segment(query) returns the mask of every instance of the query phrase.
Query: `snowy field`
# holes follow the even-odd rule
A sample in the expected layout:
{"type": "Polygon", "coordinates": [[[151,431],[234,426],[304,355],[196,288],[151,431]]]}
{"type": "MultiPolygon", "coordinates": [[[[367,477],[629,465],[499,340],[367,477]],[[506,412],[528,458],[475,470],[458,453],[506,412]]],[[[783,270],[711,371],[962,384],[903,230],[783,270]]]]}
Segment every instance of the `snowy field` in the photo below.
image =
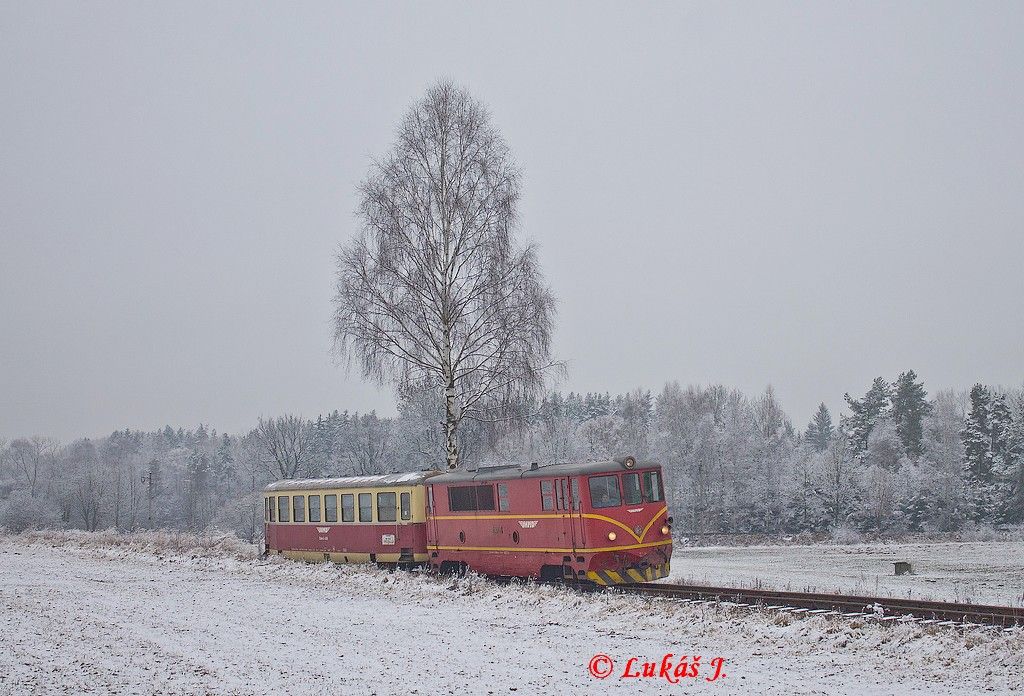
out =
{"type": "Polygon", "coordinates": [[[502,585],[472,577],[457,582],[410,573],[257,559],[249,548],[223,539],[196,546],[187,539],[58,533],[28,537],[0,537],[0,626],[5,640],[0,655],[0,693],[251,694],[476,694],[603,693],[926,694],[1019,693],[1024,687],[1024,633],[982,629],[923,628],[912,625],[882,626],[822,618],[796,619],[784,615],[620,596],[584,596],[562,588],[502,585]],[[672,684],[658,677],[625,679],[620,676],[630,656],[659,661],[667,653],[703,656],[700,676],[672,684]],[[599,652],[614,661],[613,673],[603,680],[590,675],[588,665],[599,652]],[[711,658],[723,656],[725,676],[709,683],[711,658]]]}
{"type": "Polygon", "coordinates": [[[1019,606],[1024,605],[1024,541],[1002,541],[998,542],[965,542],[791,546],[715,547],[676,547],[672,562],[672,572],[666,582],[705,584],[801,591],[840,592],[852,594],[1019,606]],[[894,561],[909,561],[913,567],[913,575],[894,576],[894,561]]]}

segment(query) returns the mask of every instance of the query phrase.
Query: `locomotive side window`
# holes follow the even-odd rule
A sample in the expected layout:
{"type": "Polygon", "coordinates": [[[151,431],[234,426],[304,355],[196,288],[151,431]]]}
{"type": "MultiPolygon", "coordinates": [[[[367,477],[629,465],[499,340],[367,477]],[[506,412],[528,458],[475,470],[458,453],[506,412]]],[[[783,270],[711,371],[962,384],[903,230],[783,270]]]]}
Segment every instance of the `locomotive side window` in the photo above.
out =
{"type": "Polygon", "coordinates": [[[305,496],[298,495],[292,496],[293,518],[293,522],[305,522],[305,496]]]}
{"type": "Polygon", "coordinates": [[[396,493],[392,492],[382,492],[377,494],[377,522],[393,522],[397,521],[397,516],[396,493]]]}
{"type": "Polygon", "coordinates": [[[342,522],[353,522],[355,518],[354,515],[354,494],[342,494],[342,522]]]}
{"type": "Polygon", "coordinates": [[[635,505],[643,502],[643,496],[641,492],[640,474],[635,473],[628,473],[623,476],[623,491],[625,503],[629,505],[635,505]]]}
{"type": "Polygon", "coordinates": [[[645,499],[650,502],[659,502],[665,499],[660,476],[659,471],[647,471],[642,473],[643,481],[643,490],[645,499]]]}
{"type": "Polygon", "coordinates": [[[338,522],[337,509],[337,495],[334,494],[324,496],[325,520],[327,522],[338,522]]]}
{"type": "Polygon", "coordinates": [[[449,509],[454,512],[485,510],[490,511],[495,510],[494,488],[490,483],[485,485],[448,487],[449,499],[449,509]]]}
{"type": "Polygon", "coordinates": [[[372,495],[369,493],[361,493],[358,495],[359,503],[359,522],[372,522],[372,495]]]}
{"type": "Polygon", "coordinates": [[[500,511],[508,511],[509,509],[508,489],[507,484],[501,483],[497,483],[498,501],[498,506],[500,511]]]}
{"type": "Polygon", "coordinates": [[[477,510],[491,511],[495,510],[494,486],[490,484],[476,486],[477,510]]]}
{"type": "Polygon", "coordinates": [[[280,496],[278,499],[278,517],[280,522],[289,522],[289,498],[286,496],[280,496]]]}
{"type": "Polygon", "coordinates": [[[454,512],[470,511],[475,509],[475,501],[474,488],[470,486],[452,487],[448,488],[449,500],[449,509],[454,512]]]}
{"type": "Polygon", "coordinates": [[[618,477],[613,475],[590,477],[588,482],[592,505],[595,508],[615,507],[621,504],[621,498],[618,483],[618,477]]]}
{"type": "Polygon", "coordinates": [[[549,480],[540,481],[540,487],[542,499],[542,509],[546,511],[553,510],[554,508],[553,481],[549,480]]]}
{"type": "Polygon", "coordinates": [[[400,494],[401,508],[401,520],[407,520],[411,519],[411,498],[410,493],[404,492],[400,494]]]}
{"type": "Polygon", "coordinates": [[[581,507],[579,480],[574,477],[571,481],[572,507],[574,511],[579,511],[581,507]]]}
{"type": "Polygon", "coordinates": [[[320,522],[321,516],[321,499],[319,495],[312,495],[308,497],[308,522],[320,522]]]}

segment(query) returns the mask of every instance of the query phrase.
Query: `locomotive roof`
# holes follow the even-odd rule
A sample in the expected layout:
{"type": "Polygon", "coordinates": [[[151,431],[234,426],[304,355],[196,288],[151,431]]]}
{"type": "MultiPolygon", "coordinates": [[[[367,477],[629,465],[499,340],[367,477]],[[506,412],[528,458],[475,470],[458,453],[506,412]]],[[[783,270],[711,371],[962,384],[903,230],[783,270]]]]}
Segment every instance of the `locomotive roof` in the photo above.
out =
{"type": "Polygon", "coordinates": [[[414,485],[422,483],[425,479],[438,474],[433,471],[413,472],[331,478],[307,479],[285,479],[270,483],[263,489],[268,492],[277,491],[333,489],[344,488],[369,488],[414,485]]]}
{"type": "Polygon", "coordinates": [[[638,462],[632,469],[625,466],[622,460],[576,463],[564,463],[539,466],[535,469],[530,466],[523,467],[518,465],[487,467],[474,471],[462,470],[442,474],[432,479],[430,483],[453,483],[473,481],[487,481],[517,478],[530,478],[565,477],[606,473],[613,473],[649,467],[656,464],[652,462],[638,462]]]}

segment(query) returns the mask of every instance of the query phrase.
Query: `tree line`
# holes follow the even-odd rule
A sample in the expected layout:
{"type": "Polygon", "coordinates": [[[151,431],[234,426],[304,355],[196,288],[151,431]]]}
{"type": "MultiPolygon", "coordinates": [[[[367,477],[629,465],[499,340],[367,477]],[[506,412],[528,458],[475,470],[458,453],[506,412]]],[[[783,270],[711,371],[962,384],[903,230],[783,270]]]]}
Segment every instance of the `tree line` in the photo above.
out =
{"type": "MultiPolygon", "coordinates": [[[[913,370],[890,381],[877,377],[862,397],[845,396],[848,410],[836,423],[823,403],[803,430],[795,428],[770,387],[754,398],[720,385],[682,387],[671,381],[656,395],[644,389],[618,395],[553,391],[518,405],[509,417],[467,421],[459,435],[463,467],[607,459],[629,453],[662,463],[677,529],[684,534],[729,533],[771,534],[834,533],[847,529],[871,533],[948,532],[972,525],[996,527],[1024,523],[1024,391],[977,385],[968,393],[943,391],[930,398],[913,370]]],[[[104,438],[60,443],[44,436],[22,437],[0,445],[0,525],[14,531],[35,526],[130,530],[161,527],[201,531],[213,527],[230,530],[247,539],[258,539],[262,530],[261,488],[270,481],[285,478],[355,475],[444,468],[448,458],[443,405],[428,391],[403,393],[396,417],[337,410],[310,420],[293,415],[261,419],[251,431],[236,436],[201,426],[190,429],[166,427],[155,431],[119,430],[104,438]]]]}

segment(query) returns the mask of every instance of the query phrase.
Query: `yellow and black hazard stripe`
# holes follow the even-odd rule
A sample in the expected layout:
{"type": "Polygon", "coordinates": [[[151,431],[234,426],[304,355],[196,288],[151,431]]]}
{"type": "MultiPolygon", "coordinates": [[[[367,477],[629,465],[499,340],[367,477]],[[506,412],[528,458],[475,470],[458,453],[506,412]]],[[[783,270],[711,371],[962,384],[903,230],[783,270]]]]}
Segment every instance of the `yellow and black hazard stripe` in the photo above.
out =
{"type": "Polygon", "coordinates": [[[662,564],[652,565],[642,569],[638,568],[629,568],[618,570],[587,571],[586,578],[600,585],[608,585],[651,581],[669,576],[670,565],[668,561],[662,564]]]}

